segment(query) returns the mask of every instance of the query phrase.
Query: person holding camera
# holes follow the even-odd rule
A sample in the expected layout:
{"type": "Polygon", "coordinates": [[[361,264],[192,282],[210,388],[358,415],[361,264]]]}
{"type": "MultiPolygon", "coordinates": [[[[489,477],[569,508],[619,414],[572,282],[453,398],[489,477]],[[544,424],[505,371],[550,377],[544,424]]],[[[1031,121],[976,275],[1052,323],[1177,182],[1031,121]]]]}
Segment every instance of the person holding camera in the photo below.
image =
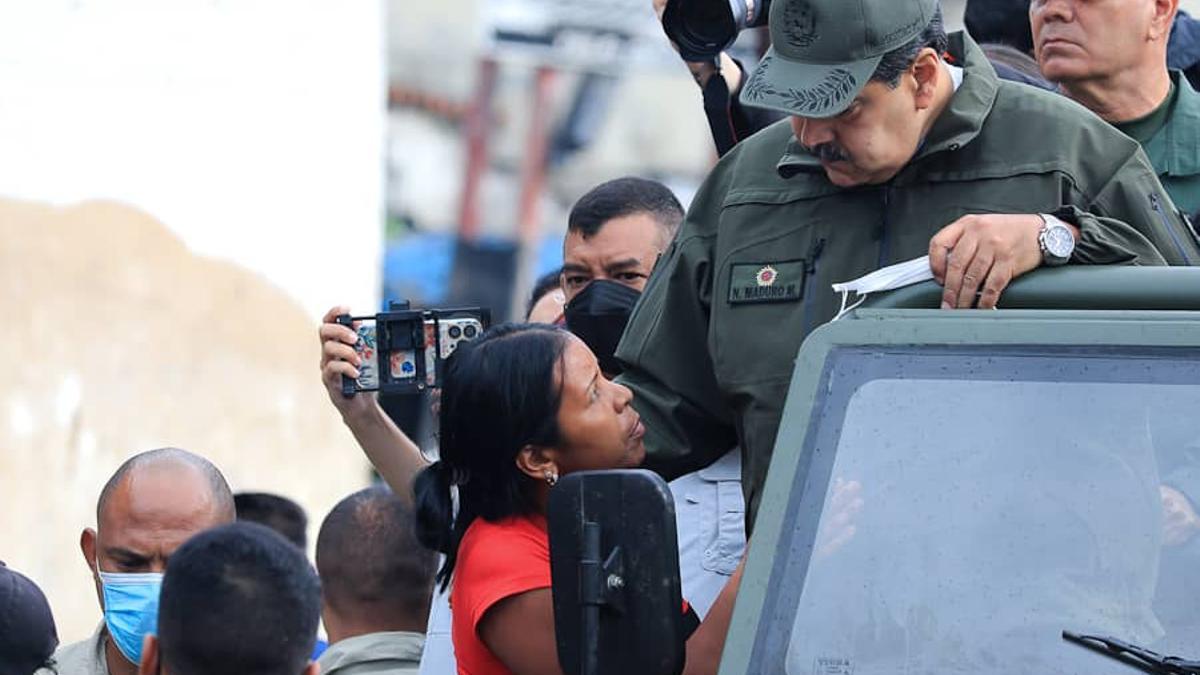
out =
{"type": "MultiPolygon", "coordinates": [[[[453,639],[459,674],[488,675],[563,673],[557,654],[546,510],[549,494],[561,478],[574,472],[639,467],[644,456],[643,427],[631,404],[630,390],[605,378],[595,355],[579,338],[560,328],[536,324],[506,325],[491,328],[481,339],[462,345],[447,362],[439,412],[440,459],[419,473],[414,484],[418,536],[424,545],[446,555],[437,580],[450,590],[453,613],[453,639]]],[[[741,571],[735,572],[708,614],[688,638],[685,673],[716,673],[741,571]]]]}
{"type": "MultiPolygon", "coordinates": [[[[558,287],[567,306],[544,313],[544,322],[562,322],[594,352],[607,378],[621,369],[612,356],[630,315],[660,255],[668,247],[685,212],[668,187],[656,181],[628,176],[607,181],[586,192],[572,207],[563,244],[564,267],[560,270],[558,287]]],[[[745,544],[742,514],[740,453],[729,448],[716,462],[672,481],[670,487],[676,503],[681,580],[684,591],[696,613],[703,619],[740,561],[745,544]]],[[[381,475],[405,501],[411,498],[411,477],[426,464],[416,446],[378,406],[376,395],[361,393],[351,399],[342,395],[341,376],[357,376],[354,331],[335,323],[336,317],[349,311],[343,307],[331,309],[319,331],[323,343],[322,376],[331,400],[381,475]]],[[[450,639],[451,613],[445,593],[435,596],[421,666],[421,673],[443,673],[454,669],[455,659],[450,639]]],[[[540,303],[531,302],[528,319],[533,322],[540,303]]]]}
{"type": "Polygon", "coordinates": [[[630,387],[646,427],[647,465],[670,478],[702,467],[734,445],[742,447],[748,525],[752,525],[787,395],[795,356],[806,335],[839,313],[839,298],[829,287],[889,265],[929,254],[929,274],[944,286],[943,308],[995,307],[1010,280],[1046,264],[1194,264],[1200,251],[1137,144],[1060,95],[1000,80],[980,49],[965,33],[945,34],[939,0],[773,0],[769,23],[773,46],[741,88],[742,103],[777,110],[790,117],[740,143],[718,163],[697,194],[680,231],[635,309],[616,355],[627,366],[619,381],[630,387]]]}
{"type": "Polygon", "coordinates": [[[714,140],[718,156],[723,156],[739,142],[782,118],[776,111],[741,106],[738,97],[745,78],[743,64],[728,52],[740,30],[765,25],[770,0],[652,0],[654,9],[673,47],[681,56],[702,93],[705,114],[714,140]],[[722,16],[721,20],[713,21],[714,15],[722,16]]]}

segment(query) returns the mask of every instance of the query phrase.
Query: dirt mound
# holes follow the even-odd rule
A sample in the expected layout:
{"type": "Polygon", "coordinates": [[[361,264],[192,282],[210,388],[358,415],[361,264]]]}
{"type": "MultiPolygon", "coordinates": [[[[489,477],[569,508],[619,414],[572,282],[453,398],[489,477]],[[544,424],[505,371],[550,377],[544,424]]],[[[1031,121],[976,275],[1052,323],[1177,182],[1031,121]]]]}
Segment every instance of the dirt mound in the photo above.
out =
{"type": "Polygon", "coordinates": [[[0,532],[6,562],[37,580],[51,600],[64,643],[86,637],[101,618],[92,583],[77,546],[80,530],[95,523],[95,500],[103,484],[123,459],[142,450],[169,445],[186,448],[212,459],[224,472],[235,490],[264,490],[288,495],[305,505],[314,528],[336,500],[367,482],[367,465],[327,400],[318,375],[319,348],[313,322],[293,299],[258,275],[234,265],[193,255],[167,228],[143,212],[116,203],[97,202],[62,208],[0,199],[0,349],[6,354],[0,373],[0,532]]]}

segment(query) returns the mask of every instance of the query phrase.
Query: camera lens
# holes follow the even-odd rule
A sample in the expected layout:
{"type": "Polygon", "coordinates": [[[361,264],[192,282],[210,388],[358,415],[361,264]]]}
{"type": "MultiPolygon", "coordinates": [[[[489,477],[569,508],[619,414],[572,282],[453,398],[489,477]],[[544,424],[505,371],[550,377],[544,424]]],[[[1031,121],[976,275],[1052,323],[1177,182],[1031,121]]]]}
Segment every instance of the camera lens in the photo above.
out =
{"type": "Polygon", "coordinates": [[[764,25],[767,21],[770,0],[668,0],[662,19],[665,32],[676,43],[683,58],[690,61],[704,61],[715,57],[732,44],[740,31],[748,27],[764,25]]]}
{"type": "Polygon", "coordinates": [[[462,335],[462,329],[457,326],[451,326],[448,331],[449,337],[453,339],[459,339],[462,335]]]}
{"type": "Polygon", "coordinates": [[[472,339],[476,337],[478,331],[476,327],[472,325],[469,325],[464,328],[464,334],[467,339],[472,339]]]}

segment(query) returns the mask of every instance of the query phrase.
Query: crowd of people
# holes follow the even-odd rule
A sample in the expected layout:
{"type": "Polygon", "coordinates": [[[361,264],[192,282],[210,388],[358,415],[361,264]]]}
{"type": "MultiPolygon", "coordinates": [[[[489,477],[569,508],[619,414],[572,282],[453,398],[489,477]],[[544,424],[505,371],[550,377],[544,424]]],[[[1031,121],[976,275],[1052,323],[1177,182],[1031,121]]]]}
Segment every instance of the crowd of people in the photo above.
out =
{"type": "MultiPolygon", "coordinates": [[[[1172,35],[1181,36],[1177,0],[1038,0],[992,4],[999,14],[967,12],[976,33],[994,24],[1026,26],[1006,46],[981,45],[968,33],[946,34],[938,0],[774,0],[770,18],[771,46],[750,72],[724,55],[714,64],[690,64],[702,88],[718,72],[728,90],[737,141],[714,168],[687,211],[661,183],[629,176],[601,184],[577,201],[569,217],[561,270],[537,286],[524,323],[495,326],[448,358],[438,404],[438,447],[424,452],[385,413],[374,395],[343,396],[342,378],[359,376],[356,329],[336,322],[349,308],[332,307],[319,329],[321,379],[342,419],[386,484],[347,496],[321,522],[313,567],[305,556],[307,516],[293,502],[270,494],[233,494],[218,468],[197,454],[171,447],[142,452],[118,467],[97,498],[96,522],[81,532],[79,551],[94,581],[103,619],[89,639],[60,647],[46,598],[30,579],[0,565],[0,675],[397,673],[558,674],[546,515],[548,496],[561,477],[578,471],[645,466],[669,479],[678,518],[680,575],[694,626],[686,643],[686,673],[715,673],[800,342],[841,310],[830,285],[928,254],[930,273],[944,288],[943,308],[996,307],[1011,280],[1040,267],[1067,264],[1193,265],[1200,260],[1200,245],[1187,215],[1200,209],[1200,99],[1183,73],[1167,68],[1172,35]],[[774,112],[747,116],[743,106],[774,112]]],[[[1171,513],[1191,514],[1183,538],[1200,531],[1193,494],[1172,494],[1171,513]]]]}

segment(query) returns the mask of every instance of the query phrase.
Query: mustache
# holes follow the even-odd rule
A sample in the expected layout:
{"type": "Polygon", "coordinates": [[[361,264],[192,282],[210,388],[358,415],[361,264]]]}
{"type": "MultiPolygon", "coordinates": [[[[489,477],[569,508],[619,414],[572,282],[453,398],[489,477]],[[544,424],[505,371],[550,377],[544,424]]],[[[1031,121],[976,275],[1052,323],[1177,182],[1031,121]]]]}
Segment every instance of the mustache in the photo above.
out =
{"type": "Polygon", "coordinates": [[[848,161],[852,158],[849,153],[835,143],[829,142],[820,144],[810,148],[810,152],[819,159],[826,162],[848,161]]]}

